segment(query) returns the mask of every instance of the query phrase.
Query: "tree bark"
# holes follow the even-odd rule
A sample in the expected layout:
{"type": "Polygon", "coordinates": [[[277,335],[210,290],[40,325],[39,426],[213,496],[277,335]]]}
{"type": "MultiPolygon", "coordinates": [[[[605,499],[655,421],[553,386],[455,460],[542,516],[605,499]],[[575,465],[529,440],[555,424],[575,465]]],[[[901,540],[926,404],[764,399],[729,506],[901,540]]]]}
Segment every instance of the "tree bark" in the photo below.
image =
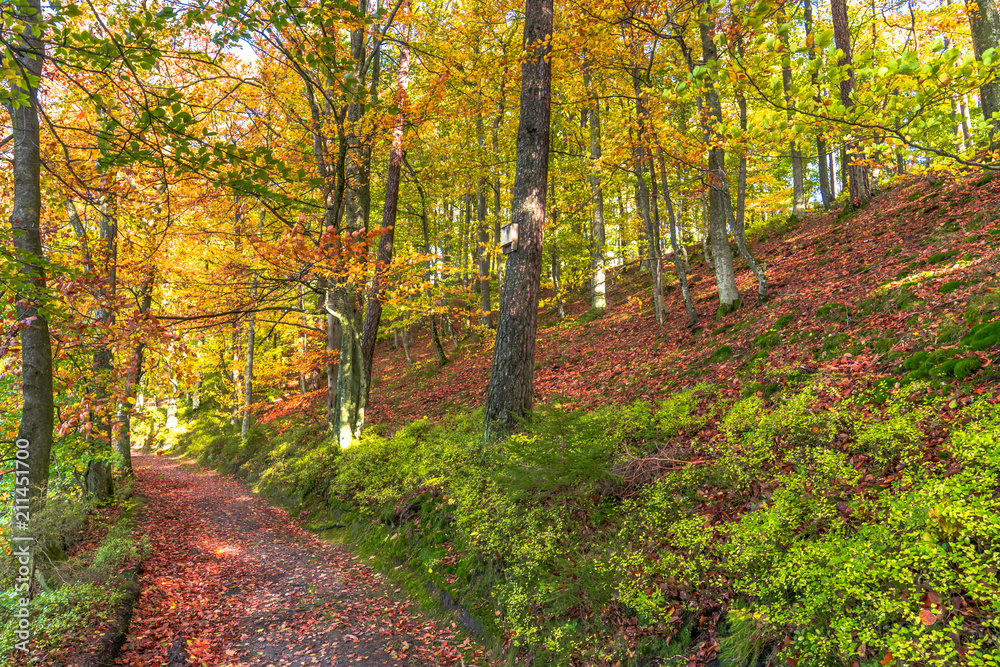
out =
{"type": "MultiPolygon", "coordinates": [[[[855,89],[855,79],[850,31],[849,27],[846,0],[831,0],[831,7],[836,45],[844,54],[844,58],[837,64],[841,66],[848,65],[849,76],[840,83],[841,102],[848,111],[855,105],[852,96],[855,89]]],[[[871,191],[869,169],[863,162],[864,158],[855,140],[848,144],[848,168],[849,196],[847,206],[851,208],[862,207],[870,201],[871,191]]]]}
{"type": "MultiPolygon", "coordinates": [[[[634,166],[637,184],[637,202],[645,225],[648,253],[648,266],[652,273],[652,282],[654,313],[657,323],[661,325],[665,323],[665,307],[662,290],[662,268],[658,239],[658,218],[652,213],[655,206],[655,192],[651,201],[644,177],[646,158],[644,143],[648,140],[645,120],[647,116],[638,65],[633,67],[631,73],[635,98],[638,133],[637,140],[633,152],[634,166]]],[[[655,186],[655,172],[651,172],[651,180],[655,186]]]]}
{"type": "MultiPolygon", "coordinates": [[[[40,220],[41,211],[39,106],[38,89],[41,80],[44,45],[42,38],[32,33],[42,21],[40,0],[26,0],[16,4],[15,16],[26,26],[20,37],[20,49],[15,56],[16,67],[22,74],[22,81],[11,85],[12,97],[28,103],[16,106],[5,103],[10,115],[13,133],[12,177],[14,190],[10,221],[21,284],[16,295],[16,316],[20,333],[22,370],[22,412],[17,442],[27,441],[27,508],[34,517],[44,501],[48,479],[54,420],[51,343],[47,319],[40,309],[45,298],[45,259],[41,241],[40,220]]],[[[15,535],[22,532],[17,525],[18,511],[24,509],[24,497],[15,494],[13,515],[15,535]]]]}
{"type": "MultiPolygon", "coordinates": [[[[340,325],[340,354],[331,427],[342,448],[349,447],[358,436],[363,423],[367,390],[361,341],[362,337],[362,314],[359,287],[348,279],[344,279],[326,290],[325,306],[328,314],[334,316],[340,325]]],[[[357,28],[351,32],[351,59],[354,64],[355,86],[347,93],[348,107],[345,140],[347,148],[344,201],[345,215],[345,232],[354,239],[367,231],[370,205],[368,186],[368,155],[360,140],[359,130],[365,107],[360,93],[364,88],[366,54],[365,49],[365,28],[357,28]]],[[[368,4],[366,0],[359,0],[359,11],[366,13],[368,4]]]]}
{"type": "Polygon", "coordinates": [[[562,294],[562,287],[561,264],[558,245],[558,237],[559,233],[558,220],[559,211],[557,203],[556,182],[556,174],[554,170],[550,179],[551,185],[551,190],[548,202],[551,213],[551,224],[549,225],[551,230],[550,251],[551,274],[553,282],[554,297],[557,308],[557,312],[560,320],[565,320],[566,314],[562,294]]]}
{"type": "Polygon", "coordinates": [[[246,443],[251,422],[250,410],[253,400],[254,358],[256,338],[255,331],[255,315],[252,311],[247,318],[247,336],[246,357],[244,373],[244,399],[241,432],[241,441],[246,443]]]}
{"type": "MultiPolygon", "coordinates": [[[[1000,19],[995,0],[966,0],[966,4],[976,58],[981,61],[984,53],[991,48],[997,49],[1000,36],[1000,19]]],[[[990,143],[993,144],[997,130],[1000,129],[1000,117],[994,118],[994,114],[1000,111],[1000,80],[994,79],[980,87],[980,103],[983,116],[990,124],[990,143]]]]}
{"type": "Polygon", "coordinates": [[[590,101],[588,116],[589,125],[590,157],[591,162],[588,177],[591,193],[591,307],[603,311],[606,307],[606,258],[605,253],[606,237],[603,190],[601,183],[601,161],[602,157],[600,107],[600,102],[593,85],[589,69],[585,69],[584,82],[590,101]]]}
{"type": "MultiPolygon", "coordinates": [[[[141,333],[134,349],[131,362],[126,377],[125,398],[118,416],[118,432],[117,449],[122,458],[126,463],[126,470],[132,475],[131,454],[131,416],[134,410],[135,401],[139,385],[142,378],[146,343],[141,333]]],[[[150,309],[152,302],[153,283],[155,278],[155,269],[151,264],[146,270],[139,292],[139,317],[145,319],[150,309]]],[[[197,385],[192,394],[192,409],[199,409],[199,393],[197,385]]]]}
{"type": "MultiPolygon", "coordinates": [[[[792,171],[793,189],[792,214],[800,219],[804,218],[806,209],[804,181],[804,171],[803,158],[798,146],[798,142],[793,139],[789,144],[792,171]]],[[[792,77],[789,39],[787,33],[782,39],[786,49],[781,55],[783,88],[785,99],[787,122],[791,125],[793,120],[794,104],[791,95],[792,77]]],[[[745,99],[742,104],[745,106],[745,99]]]]}
{"type": "MultiPolygon", "coordinates": [[[[747,159],[745,154],[741,154],[739,164],[736,212],[734,216],[730,207],[730,220],[733,233],[739,252],[753,273],[758,284],[758,297],[762,300],[766,299],[768,295],[767,279],[764,270],[760,267],[748,246],[745,233],[745,199],[747,183],[747,159]]],[[[746,135],[748,123],[748,117],[746,100],[741,94],[738,98],[740,113],[740,125],[744,135],[746,135]]],[[[727,200],[731,201],[728,195],[727,200]]]]}
{"type": "MultiPolygon", "coordinates": [[[[476,190],[476,211],[478,230],[478,242],[476,255],[478,259],[478,290],[480,297],[480,325],[484,328],[492,328],[492,309],[490,285],[490,231],[486,218],[487,209],[486,204],[486,194],[487,184],[485,179],[481,177],[477,179],[476,190]]],[[[485,135],[481,113],[476,113],[476,123],[477,139],[481,154],[485,149],[485,135]]]]}
{"type": "Polygon", "coordinates": [[[678,278],[688,319],[688,326],[693,327],[697,325],[697,312],[694,307],[687,278],[685,264],[679,247],[677,229],[677,218],[674,210],[667,179],[666,161],[661,148],[659,159],[660,159],[661,190],[668,219],[670,240],[675,271],[678,278]]]}
{"type": "Polygon", "coordinates": [[[513,432],[521,420],[529,416],[533,402],[534,358],[542,261],[550,134],[551,66],[550,58],[553,29],[553,0],[526,0],[523,45],[526,52],[522,67],[522,82],[515,179],[512,191],[511,212],[512,222],[518,225],[519,249],[507,256],[498,327],[487,394],[483,434],[487,440],[513,432]]]}
{"type": "MultiPolygon", "coordinates": [[[[704,100],[707,113],[703,114],[705,121],[705,135],[709,150],[707,176],[709,237],[716,278],[721,313],[725,314],[740,307],[740,298],[735,276],[732,253],[728,238],[727,227],[731,203],[726,185],[725,149],[721,146],[723,139],[717,132],[717,125],[722,119],[721,101],[713,81],[707,79],[704,100]]],[[[718,60],[718,54],[713,38],[714,28],[714,14],[709,1],[704,6],[706,17],[699,27],[704,56],[706,60],[718,60]]]]}
{"type": "MultiPolygon", "coordinates": [[[[392,135],[383,212],[382,229],[374,278],[370,293],[363,327],[362,344],[366,395],[370,391],[373,356],[383,308],[384,286],[387,271],[393,259],[394,235],[400,187],[405,119],[404,109],[407,102],[406,93],[409,78],[410,52],[408,40],[400,42],[400,58],[397,75],[396,106],[401,109],[395,120],[392,135]]],[[[405,21],[409,11],[409,2],[403,2],[402,16],[405,21]]]]}

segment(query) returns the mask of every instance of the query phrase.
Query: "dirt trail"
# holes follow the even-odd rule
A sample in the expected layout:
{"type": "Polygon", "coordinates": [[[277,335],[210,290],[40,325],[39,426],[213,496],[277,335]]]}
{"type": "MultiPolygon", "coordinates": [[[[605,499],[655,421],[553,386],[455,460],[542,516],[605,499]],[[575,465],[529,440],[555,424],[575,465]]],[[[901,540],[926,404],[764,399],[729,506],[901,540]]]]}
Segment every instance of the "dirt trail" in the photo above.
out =
{"type": "Polygon", "coordinates": [[[422,617],[400,596],[385,590],[380,575],[343,548],[323,543],[294,523],[286,512],[276,509],[241,488],[234,480],[182,463],[177,459],[134,452],[133,461],[138,479],[137,490],[148,502],[140,532],[148,535],[153,549],[142,574],[142,592],[125,646],[116,664],[143,667],[168,665],[180,646],[185,646],[188,664],[211,667],[340,665],[485,665],[488,661],[443,625],[422,617]]]}

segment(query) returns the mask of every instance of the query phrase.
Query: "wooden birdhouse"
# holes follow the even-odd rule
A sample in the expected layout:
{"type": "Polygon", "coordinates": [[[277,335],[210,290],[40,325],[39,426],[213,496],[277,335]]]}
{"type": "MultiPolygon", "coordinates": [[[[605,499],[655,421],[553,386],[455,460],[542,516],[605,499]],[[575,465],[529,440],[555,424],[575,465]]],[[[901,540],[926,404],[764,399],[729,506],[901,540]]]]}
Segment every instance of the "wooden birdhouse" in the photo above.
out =
{"type": "Polygon", "coordinates": [[[518,223],[510,223],[501,227],[501,248],[504,254],[509,254],[518,250],[518,223]]]}

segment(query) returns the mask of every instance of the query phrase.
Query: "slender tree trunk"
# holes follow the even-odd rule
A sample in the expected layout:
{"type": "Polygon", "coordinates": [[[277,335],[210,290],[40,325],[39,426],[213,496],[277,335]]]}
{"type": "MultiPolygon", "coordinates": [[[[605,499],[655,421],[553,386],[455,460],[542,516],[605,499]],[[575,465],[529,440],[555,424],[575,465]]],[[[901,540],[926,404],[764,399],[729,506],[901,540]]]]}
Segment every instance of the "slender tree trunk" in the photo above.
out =
{"type": "MultiPolygon", "coordinates": [[[[638,65],[632,67],[633,90],[635,94],[638,135],[633,154],[634,166],[637,184],[637,203],[645,225],[648,253],[648,266],[652,273],[652,284],[654,313],[657,323],[661,325],[665,323],[665,307],[662,290],[661,260],[657,234],[658,221],[654,215],[655,203],[655,192],[651,201],[644,177],[646,158],[644,143],[648,140],[646,128],[646,112],[638,65]]],[[[655,187],[655,172],[651,172],[651,181],[655,187]]]]}
{"type": "Polygon", "coordinates": [[[22,80],[10,85],[13,97],[25,96],[27,104],[15,106],[6,103],[13,131],[13,158],[11,170],[14,190],[10,221],[20,281],[16,295],[16,316],[20,331],[22,372],[21,376],[22,406],[16,449],[27,452],[26,466],[18,465],[15,475],[18,488],[22,488],[21,479],[27,480],[27,497],[15,494],[12,517],[14,540],[23,535],[26,526],[19,525],[25,510],[29,513],[27,518],[36,517],[44,500],[47,487],[54,420],[51,343],[47,318],[42,309],[45,298],[45,258],[41,240],[40,219],[41,210],[39,109],[38,90],[41,81],[44,44],[42,37],[33,34],[42,21],[40,0],[26,0],[15,5],[12,12],[24,27],[12,66],[22,80]]]}
{"type": "MultiPolygon", "coordinates": [[[[727,227],[731,205],[728,190],[725,186],[728,181],[725,166],[725,150],[722,146],[722,137],[718,136],[717,124],[723,118],[720,97],[713,81],[707,78],[704,101],[707,112],[704,131],[709,148],[707,176],[709,233],[721,313],[726,314],[739,307],[740,297],[735,278],[732,253],[728,238],[727,227]]],[[[706,15],[699,27],[704,58],[714,60],[718,58],[718,52],[714,40],[714,15],[710,2],[705,2],[704,7],[706,15]]]]}
{"type": "MultiPolygon", "coordinates": [[[[806,209],[804,181],[804,171],[803,158],[798,146],[798,142],[793,139],[789,145],[790,156],[792,168],[793,191],[792,214],[800,219],[804,218],[806,209]]],[[[791,127],[795,111],[793,110],[794,102],[791,95],[792,77],[789,39],[786,33],[782,40],[786,50],[781,54],[783,87],[786,109],[786,119],[791,127]]],[[[745,99],[742,104],[745,106],[745,99]]]]}
{"type": "Polygon", "coordinates": [[[688,319],[688,327],[694,327],[697,323],[697,312],[694,307],[687,276],[687,272],[678,241],[678,222],[674,209],[671,197],[667,178],[666,161],[661,148],[659,156],[661,181],[661,190],[668,221],[673,263],[679,282],[688,319]]]}
{"type": "MultiPolygon", "coordinates": [[[[985,52],[990,49],[997,49],[1000,36],[1000,19],[995,0],[966,0],[966,6],[969,19],[974,50],[977,59],[981,61],[985,52]]],[[[980,87],[980,105],[984,118],[991,124],[990,137],[991,146],[994,141],[997,130],[1000,129],[1000,117],[993,118],[1000,109],[1000,80],[994,79],[980,87]]]]}
{"type": "Polygon", "coordinates": [[[555,232],[553,236],[550,246],[551,271],[552,275],[554,294],[558,315],[560,320],[564,320],[566,316],[564,304],[561,294],[562,290],[561,271],[561,266],[557,241],[555,232]]]}
{"type": "MultiPolygon", "coordinates": [[[[734,217],[730,206],[730,221],[734,237],[740,254],[751,270],[758,284],[758,297],[762,300],[766,299],[768,295],[767,281],[765,273],[758,263],[748,247],[745,232],[745,199],[747,183],[747,159],[745,154],[741,154],[739,164],[736,213],[734,217]]],[[[746,135],[748,124],[748,117],[746,100],[741,94],[738,98],[740,113],[740,124],[742,132],[746,135]]],[[[727,200],[731,202],[731,198],[727,196],[727,200]]]]}
{"type": "MultiPolygon", "coordinates": [[[[382,229],[374,278],[368,301],[368,307],[364,321],[362,341],[366,395],[370,391],[373,356],[382,313],[385,276],[393,257],[394,234],[400,188],[405,120],[404,112],[400,111],[395,120],[392,136],[383,212],[382,229]]],[[[396,104],[402,111],[407,103],[407,88],[409,76],[410,56],[408,40],[400,42],[400,58],[397,76],[396,104]]],[[[409,2],[405,1],[402,10],[402,20],[408,21],[409,2]]]]}
{"type": "Polygon", "coordinates": [[[606,261],[605,254],[606,234],[604,214],[604,201],[601,180],[601,161],[602,157],[600,107],[600,102],[593,85],[589,69],[585,69],[584,84],[590,99],[588,114],[591,164],[588,176],[591,194],[591,308],[603,311],[606,307],[606,261]]]}
{"type": "Polygon", "coordinates": [[[408,333],[409,325],[403,331],[400,337],[401,338],[401,342],[408,367],[412,365],[412,361],[409,348],[410,344],[409,335],[409,331],[408,333]]]}
{"type": "Polygon", "coordinates": [[[551,212],[550,217],[551,221],[549,225],[551,232],[549,247],[550,251],[551,275],[553,282],[554,297],[557,308],[557,312],[560,320],[565,319],[566,315],[562,295],[561,265],[558,245],[559,227],[559,211],[556,187],[557,182],[556,169],[552,169],[550,179],[551,189],[548,201],[548,208],[551,212]]]}
{"type": "Polygon", "coordinates": [[[487,440],[513,432],[521,420],[529,416],[533,402],[534,359],[543,246],[550,131],[551,69],[551,37],[553,33],[553,0],[526,0],[523,45],[526,52],[522,65],[521,105],[517,141],[517,162],[511,203],[512,223],[518,225],[519,249],[507,256],[498,327],[484,417],[484,436],[487,440]]]}
{"type": "Polygon", "coordinates": [[[828,152],[829,166],[829,171],[828,173],[830,186],[831,200],[831,204],[836,198],[837,192],[836,177],[835,150],[831,150],[828,152]]]}
{"type": "Polygon", "coordinates": [[[244,373],[244,402],[241,431],[241,441],[246,442],[251,424],[251,416],[250,411],[253,400],[254,358],[256,340],[255,329],[255,315],[252,311],[247,318],[247,336],[246,357],[244,373]]]}
{"type": "MultiPolygon", "coordinates": [[[[829,210],[833,202],[832,188],[829,182],[826,139],[820,132],[816,138],[816,147],[818,159],[818,168],[821,196],[823,204],[825,210],[829,210]]],[[[804,15],[805,31],[807,35],[813,35],[812,0],[804,0],[804,15]]],[[[814,100],[818,103],[822,103],[818,81],[818,74],[817,70],[811,70],[811,84],[815,92],[814,100]]],[[[808,55],[810,62],[816,58],[814,50],[810,49],[808,55]]]]}
{"type": "MultiPolygon", "coordinates": [[[[478,228],[478,244],[477,248],[478,266],[478,281],[480,300],[480,325],[484,328],[492,328],[492,309],[490,283],[490,231],[486,218],[487,211],[486,200],[486,194],[487,184],[485,179],[481,177],[477,180],[476,189],[476,209],[478,228]]],[[[485,135],[481,113],[477,113],[476,118],[477,139],[481,153],[485,150],[485,135]]]]}
{"type": "MultiPolygon", "coordinates": [[[[837,64],[841,66],[848,65],[849,77],[840,83],[841,103],[849,110],[855,105],[852,96],[855,89],[855,76],[853,66],[853,55],[847,10],[846,0],[831,0],[831,7],[836,45],[844,54],[844,58],[837,64]]],[[[849,185],[849,196],[847,206],[853,208],[864,206],[870,201],[871,192],[869,168],[863,163],[864,157],[856,141],[852,141],[848,146],[849,157],[848,179],[849,185]]]]}
{"type": "MultiPolygon", "coordinates": [[[[117,443],[118,452],[126,463],[128,474],[132,475],[131,456],[131,416],[135,408],[135,403],[139,385],[142,379],[146,344],[145,339],[140,331],[126,376],[125,398],[118,416],[119,426],[119,433],[117,443]]],[[[141,320],[147,318],[152,302],[153,285],[155,277],[155,268],[150,264],[146,269],[139,293],[139,307],[138,314],[141,320]]],[[[197,410],[199,406],[199,390],[196,384],[192,397],[192,408],[197,410]]]]}

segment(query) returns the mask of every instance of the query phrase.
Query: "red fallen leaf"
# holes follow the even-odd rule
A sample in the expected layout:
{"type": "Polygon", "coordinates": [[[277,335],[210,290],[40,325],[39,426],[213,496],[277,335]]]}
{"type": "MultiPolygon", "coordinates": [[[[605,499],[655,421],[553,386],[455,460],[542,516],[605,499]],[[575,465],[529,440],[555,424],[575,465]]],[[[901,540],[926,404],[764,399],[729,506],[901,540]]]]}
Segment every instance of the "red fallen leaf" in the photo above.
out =
{"type": "Polygon", "coordinates": [[[929,609],[922,609],[919,614],[920,621],[927,626],[933,625],[939,619],[940,615],[936,614],[929,609]]]}
{"type": "Polygon", "coordinates": [[[879,663],[884,666],[888,665],[895,660],[893,655],[890,651],[879,663]]]}

